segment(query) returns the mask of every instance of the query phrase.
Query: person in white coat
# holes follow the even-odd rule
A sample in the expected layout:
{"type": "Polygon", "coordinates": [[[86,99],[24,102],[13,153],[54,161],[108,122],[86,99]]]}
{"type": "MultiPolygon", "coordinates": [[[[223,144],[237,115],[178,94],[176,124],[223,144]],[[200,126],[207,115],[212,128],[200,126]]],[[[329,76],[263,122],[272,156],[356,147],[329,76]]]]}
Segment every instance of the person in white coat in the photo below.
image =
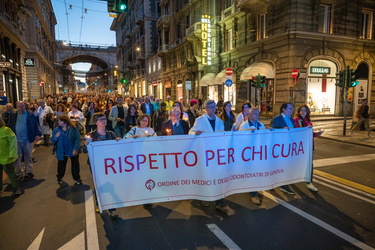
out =
{"type": "Polygon", "coordinates": [[[39,99],[38,102],[39,107],[36,113],[36,115],[38,118],[41,132],[43,136],[44,140],[44,146],[49,146],[50,134],[51,136],[52,129],[47,121],[50,120],[52,121],[52,117],[54,113],[54,112],[51,107],[50,107],[46,105],[44,100],[43,99],[39,99]]]}
{"type": "MultiPolygon", "coordinates": [[[[200,135],[201,133],[224,132],[224,124],[222,120],[215,115],[216,109],[216,103],[212,100],[207,100],[204,105],[206,110],[205,114],[201,116],[196,119],[193,127],[189,130],[189,134],[191,134],[200,135]]],[[[224,213],[228,213],[229,209],[229,207],[224,203],[224,199],[220,199],[220,200],[215,201],[216,205],[216,209],[224,213]]],[[[209,202],[205,201],[201,201],[202,206],[209,206],[209,202]]]]}

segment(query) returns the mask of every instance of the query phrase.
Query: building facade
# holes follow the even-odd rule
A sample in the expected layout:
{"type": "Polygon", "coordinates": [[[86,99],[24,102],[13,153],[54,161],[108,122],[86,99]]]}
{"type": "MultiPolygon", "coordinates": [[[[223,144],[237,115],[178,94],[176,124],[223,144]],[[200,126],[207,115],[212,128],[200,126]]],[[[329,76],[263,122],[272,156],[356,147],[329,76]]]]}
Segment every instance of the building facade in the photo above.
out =
{"type": "MultiPolygon", "coordinates": [[[[186,106],[189,99],[200,96],[204,99],[212,99],[216,101],[222,96],[224,101],[231,100],[238,112],[242,104],[247,101],[260,108],[262,114],[277,115],[281,103],[288,101],[296,105],[307,104],[315,115],[343,115],[343,90],[336,86],[336,73],[348,68],[358,70],[360,84],[349,89],[349,114],[353,111],[363,98],[369,98],[371,112],[375,113],[375,74],[373,69],[375,61],[375,45],[373,24],[375,4],[373,0],[346,1],[342,0],[322,0],[318,1],[302,0],[287,1],[283,0],[268,1],[260,0],[181,0],[177,1],[163,0],[160,3],[160,17],[157,23],[158,35],[158,48],[156,55],[162,58],[160,76],[156,81],[163,85],[164,95],[171,95],[173,100],[182,100],[186,106]],[[261,88],[254,88],[251,83],[252,77],[259,75],[266,77],[266,85],[261,88]]],[[[138,95],[148,94],[147,81],[137,85],[142,91],[129,88],[130,93],[138,95]]],[[[128,64],[134,62],[134,58],[127,57],[128,64]]],[[[146,61],[155,55],[145,55],[146,61]]],[[[132,15],[131,10],[125,15],[132,15]]],[[[135,82],[138,77],[131,77],[135,82]]]]}
{"type": "Polygon", "coordinates": [[[55,58],[55,50],[54,27],[56,20],[52,10],[52,6],[50,0],[40,0],[30,1],[12,0],[10,1],[0,0],[0,49],[1,53],[0,64],[0,94],[5,96],[8,102],[15,104],[16,100],[37,99],[48,93],[56,93],[57,88],[55,78],[54,64],[55,58]]]}

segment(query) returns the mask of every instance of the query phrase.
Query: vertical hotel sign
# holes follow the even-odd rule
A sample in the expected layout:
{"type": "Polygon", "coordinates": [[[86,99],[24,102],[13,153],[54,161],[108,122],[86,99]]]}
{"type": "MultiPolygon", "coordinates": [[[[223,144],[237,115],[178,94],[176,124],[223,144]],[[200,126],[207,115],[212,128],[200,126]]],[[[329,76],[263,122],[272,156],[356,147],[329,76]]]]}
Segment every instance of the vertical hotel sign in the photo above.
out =
{"type": "Polygon", "coordinates": [[[202,65],[211,65],[212,55],[211,44],[212,40],[211,35],[211,27],[210,16],[208,15],[202,15],[201,23],[202,27],[201,26],[202,50],[202,65]]]}

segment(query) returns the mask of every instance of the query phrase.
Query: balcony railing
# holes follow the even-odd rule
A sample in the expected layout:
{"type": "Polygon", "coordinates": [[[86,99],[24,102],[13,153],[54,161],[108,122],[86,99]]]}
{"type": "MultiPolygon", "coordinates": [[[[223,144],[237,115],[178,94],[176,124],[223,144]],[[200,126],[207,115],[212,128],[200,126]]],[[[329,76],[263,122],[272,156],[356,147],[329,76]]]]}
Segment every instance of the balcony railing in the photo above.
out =
{"type": "Polygon", "coordinates": [[[161,26],[163,28],[168,28],[170,24],[170,16],[168,15],[163,15],[158,19],[157,26],[159,27],[161,26]]]}

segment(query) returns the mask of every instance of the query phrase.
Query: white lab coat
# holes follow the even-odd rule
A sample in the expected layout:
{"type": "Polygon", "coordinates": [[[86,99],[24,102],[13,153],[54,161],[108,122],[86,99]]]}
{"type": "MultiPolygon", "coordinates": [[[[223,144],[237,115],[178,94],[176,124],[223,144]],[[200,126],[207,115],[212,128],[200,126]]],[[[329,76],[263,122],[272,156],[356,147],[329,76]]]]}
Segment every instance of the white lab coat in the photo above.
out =
{"type": "Polygon", "coordinates": [[[196,119],[193,127],[189,130],[189,134],[194,134],[198,131],[202,131],[204,133],[220,132],[224,132],[224,124],[222,120],[216,116],[215,117],[215,131],[213,131],[211,124],[210,124],[208,115],[205,112],[205,114],[201,116],[196,119]]]}

